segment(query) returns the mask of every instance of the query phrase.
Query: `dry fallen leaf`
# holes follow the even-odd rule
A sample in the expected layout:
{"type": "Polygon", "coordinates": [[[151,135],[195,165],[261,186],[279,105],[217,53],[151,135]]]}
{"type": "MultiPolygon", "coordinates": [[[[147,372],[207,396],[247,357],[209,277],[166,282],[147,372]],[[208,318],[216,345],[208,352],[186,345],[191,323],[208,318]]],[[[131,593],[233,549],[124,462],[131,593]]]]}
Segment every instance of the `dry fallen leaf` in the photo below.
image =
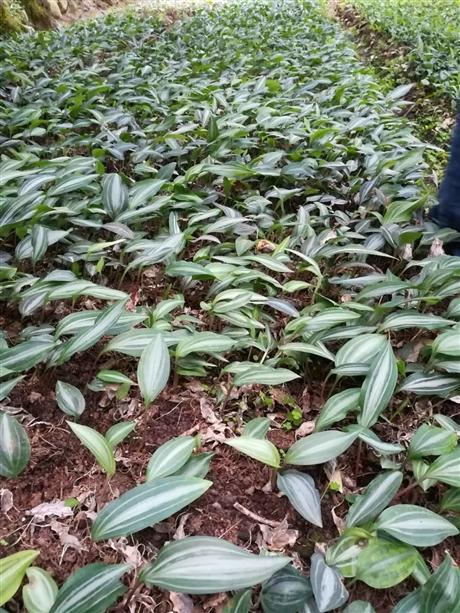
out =
{"type": "Polygon", "coordinates": [[[298,531],[293,529],[289,529],[286,518],[274,528],[264,524],[259,524],[260,533],[257,537],[256,542],[260,549],[267,549],[273,551],[281,551],[288,547],[292,547],[296,542],[299,535],[298,531]]]}
{"type": "Polygon", "coordinates": [[[172,605],[172,611],[175,613],[193,613],[193,609],[194,607],[193,602],[190,596],[181,593],[169,592],[169,599],[172,605]]]}
{"type": "Polygon", "coordinates": [[[213,407],[213,403],[211,401],[208,397],[200,397],[200,408],[201,414],[207,423],[212,424],[218,423],[220,421],[215,412],[213,407]]]}
{"type": "Polygon", "coordinates": [[[192,513],[185,513],[185,514],[181,516],[179,521],[178,526],[173,536],[174,541],[175,540],[179,540],[183,538],[186,536],[184,528],[187,521],[191,514],[192,513]]]}
{"type": "Polygon", "coordinates": [[[69,527],[56,521],[57,520],[52,520],[50,524],[51,530],[58,534],[60,541],[63,546],[63,550],[62,552],[61,559],[63,558],[68,548],[74,549],[80,552],[83,551],[87,551],[87,550],[76,536],[69,534],[69,527]]]}
{"type": "Polygon", "coordinates": [[[315,422],[313,421],[305,421],[307,422],[303,422],[295,432],[295,434],[296,438],[300,438],[306,436],[310,434],[314,431],[315,426],[315,422]]]}
{"type": "Polygon", "coordinates": [[[0,511],[5,514],[9,512],[13,506],[13,495],[11,491],[7,489],[3,488],[0,491],[0,511]]]}
{"type": "Polygon", "coordinates": [[[28,511],[26,511],[26,515],[31,515],[35,521],[42,522],[48,517],[55,517],[59,518],[72,517],[73,513],[72,509],[63,502],[65,501],[56,501],[51,503],[43,503],[35,507],[28,511]]]}

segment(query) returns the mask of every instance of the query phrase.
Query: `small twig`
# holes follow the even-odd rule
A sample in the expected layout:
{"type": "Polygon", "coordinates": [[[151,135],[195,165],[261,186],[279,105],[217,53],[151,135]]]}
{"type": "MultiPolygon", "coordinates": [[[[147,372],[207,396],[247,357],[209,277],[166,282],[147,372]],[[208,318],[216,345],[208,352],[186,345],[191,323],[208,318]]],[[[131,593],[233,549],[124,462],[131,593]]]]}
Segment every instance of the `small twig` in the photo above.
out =
{"type": "Polygon", "coordinates": [[[272,527],[278,527],[281,522],[267,519],[249,510],[239,503],[235,502],[233,506],[234,508],[243,514],[259,523],[263,523],[272,527]]]}
{"type": "Polygon", "coordinates": [[[406,487],[394,496],[393,501],[399,499],[406,494],[418,486],[418,482],[413,482],[406,487]]]}

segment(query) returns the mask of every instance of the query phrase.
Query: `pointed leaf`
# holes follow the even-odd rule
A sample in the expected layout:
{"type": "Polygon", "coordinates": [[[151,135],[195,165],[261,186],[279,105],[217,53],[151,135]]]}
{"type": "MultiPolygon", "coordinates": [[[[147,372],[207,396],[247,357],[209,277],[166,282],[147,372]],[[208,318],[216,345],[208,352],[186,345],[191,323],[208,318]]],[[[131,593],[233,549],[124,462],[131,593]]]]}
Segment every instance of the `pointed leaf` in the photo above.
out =
{"type": "Polygon", "coordinates": [[[460,473],[459,469],[460,461],[460,446],[457,446],[457,448],[449,454],[443,455],[436,459],[430,466],[428,470],[425,474],[425,478],[433,479],[454,487],[460,487],[460,473]]]}
{"type": "Polygon", "coordinates": [[[215,454],[212,452],[204,452],[191,456],[189,459],[183,466],[174,473],[174,476],[193,477],[204,479],[206,476],[209,470],[210,463],[215,454]]]}
{"type": "Polygon", "coordinates": [[[110,476],[111,476],[115,473],[116,467],[113,450],[105,438],[105,437],[95,430],[89,427],[71,422],[67,421],[67,424],[81,442],[90,452],[95,458],[103,470],[110,476]]]}
{"type": "Polygon", "coordinates": [[[135,429],[136,425],[136,421],[124,421],[113,425],[108,429],[105,435],[105,438],[109,446],[113,449],[120,443],[135,429]]]}
{"type": "Polygon", "coordinates": [[[396,386],[398,373],[395,357],[390,343],[386,342],[384,346],[372,363],[363,385],[361,397],[362,410],[359,421],[363,426],[368,428],[377,422],[378,418],[390,402],[396,386]]]}
{"type": "Polygon", "coordinates": [[[315,600],[320,613],[330,611],[339,607],[345,603],[348,599],[349,595],[343,584],[341,575],[336,569],[327,565],[322,554],[314,553],[311,559],[310,579],[315,600]]]}
{"type": "Polygon", "coordinates": [[[277,449],[269,440],[257,438],[241,436],[225,441],[228,445],[250,457],[264,463],[277,469],[280,465],[280,457],[277,449]]]}
{"type": "Polygon", "coordinates": [[[454,450],[457,444],[457,436],[455,432],[451,432],[443,428],[423,424],[417,430],[411,440],[409,451],[410,457],[414,458],[433,455],[438,456],[449,453],[454,450]]]}
{"type": "Polygon", "coordinates": [[[150,459],[147,468],[146,477],[146,481],[151,481],[154,479],[171,475],[183,467],[190,458],[193,451],[197,445],[196,437],[190,436],[183,436],[170,439],[159,447],[154,453],[150,459]]]}
{"type": "Polygon", "coordinates": [[[244,426],[242,433],[242,437],[248,437],[252,438],[265,439],[270,427],[270,419],[263,417],[259,417],[251,420],[244,426]]]}
{"type": "Polygon", "coordinates": [[[379,475],[370,482],[366,489],[365,493],[359,496],[352,505],[347,516],[346,525],[350,527],[364,524],[378,516],[387,506],[396,494],[402,482],[403,477],[403,473],[399,471],[392,471],[383,473],[379,475]]]}
{"type": "Polygon", "coordinates": [[[83,567],[74,572],[66,581],[60,589],[50,613],[104,613],[117,601],[119,597],[127,591],[127,587],[119,579],[130,569],[130,565],[126,564],[111,565],[97,562],[83,567]]]}
{"type": "Polygon", "coordinates": [[[76,418],[77,418],[82,414],[85,409],[85,400],[83,395],[78,388],[72,385],[59,380],[58,380],[55,387],[56,401],[60,409],[65,413],[76,418]]]}
{"type": "Polygon", "coordinates": [[[289,564],[277,572],[263,584],[261,592],[261,600],[262,608],[265,613],[291,613],[298,610],[309,597],[311,597],[312,591],[310,582],[289,564]]]}
{"type": "Polygon", "coordinates": [[[358,433],[351,433],[332,430],[315,433],[299,440],[290,447],[285,457],[286,464],[301,465],[313,465],[325,463],[340,455],[349,448],[358,436],[358,433]]]}
{"type": "Polygon", "coordinates": [[[267,555],[255,555],[224,540],[213,537],[192,536],[170,543],[163,547],[155,562],[144,569],[141,574],[141,580],[150,587],[155,586],[182,593],[193,594],[209,594],[246,588],[262,583],[291,561],[287,557],[267,555]]]}
{"type": "Polygon", "coordinates": [[[450,611],[454,612],[458,610],[460,598],[460,577],[458,569],[453,563],[448,553],[436,572],[425,582],[420,591],[422,605],[420,613],[446,613],[450,611]]]}
{"type": "Polygon", "coordinates": [[[179,342],[176,348],[176,355],[178,358],[182,358],[192,353],[223,353],[232,348],[236,341],[233,339],[227,336],[210,332],[197,332],[185,338],[179,342]]]}
{"type": "Polygon", "coordinates": [[[317,526],[322,527],[320,495],[313,480],[309,475],[296,470],[287,470],[277,474],[277,485],[279,490],[287,496],[291,504],[302,517],[311,523],[317,526]]]}
{"type": "Polygon", "coordinates": [[[20,586],[27,569],[39,554],[39,551],[31,550],[24,550],[0,559],[0,606],[9,601],[14,595],[20,586]]]}
{"type": "Polygon", "coordinates": [[[58,591],[58,587],[56,583],[49,573],[40,568],[34,567],[29,567],[26,572],[29,583],[24,586],[22,592],[22,596],[26,610],[30,613],[49,613],[55,601],[58,591]]]}
{"type": "Polygon", "coordinates": [[[438,544],[448,537],[457,535],[459,531],[452,523],[439,515],[423,507],[415,505],[404,504],[400,504],[391,507],[382,512],[375,524],[375,528],[405,543],[419,547],[424,547],[433,546],[438,544]]]}
{"type": "Polygon", "coordinates": [[[142,353],[138,364],[137,373],[138,383],[146,408],[152,403],[166,386],[170,373],[170,358],[168,349],[161,335],[159,333],[145,348],[142,353]]]}
{"type": "Polygon", "coordinates": [[[0,411],[0,475],[10,479],[16,478],[25,468],[29,462],[30,454],[30,443],[26,431],[17,419],[4,412],[0,411]]]}
{"type": "Polygon", "coordinates": [[[361,393],[361,388],[349,388],[330,397],[324,406],[315,422],[315,431],[323,430],[325,428],[347,417],[350,412],[359,410],[360,408],[359,402],[361,393]]]}
{"type": "Polygon", "coordinates": [[[143,484],[125,492],[122,496],[106,505],[98,514],[91,531],[92,540],[98,541],[132,534],[166,519],[198,498],[213,484],[209,481],[189,477],[171,476],[164,478],[158,478],[151,482],[143,484]]]}

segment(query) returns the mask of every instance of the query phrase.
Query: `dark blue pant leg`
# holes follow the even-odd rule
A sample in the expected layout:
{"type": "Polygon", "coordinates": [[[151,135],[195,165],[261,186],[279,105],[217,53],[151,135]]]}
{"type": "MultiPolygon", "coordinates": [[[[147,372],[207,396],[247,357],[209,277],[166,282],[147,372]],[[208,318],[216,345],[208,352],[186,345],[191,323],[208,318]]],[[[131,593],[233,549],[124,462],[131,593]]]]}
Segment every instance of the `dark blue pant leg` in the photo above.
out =
{"type": "Polygon", "coordinates": [[[460,111],[458,114],[451,145],[450,157],[443,181],[439,193],[439,213],[438,218],[440,224],[454,229],[460,232],[460,111]]]}

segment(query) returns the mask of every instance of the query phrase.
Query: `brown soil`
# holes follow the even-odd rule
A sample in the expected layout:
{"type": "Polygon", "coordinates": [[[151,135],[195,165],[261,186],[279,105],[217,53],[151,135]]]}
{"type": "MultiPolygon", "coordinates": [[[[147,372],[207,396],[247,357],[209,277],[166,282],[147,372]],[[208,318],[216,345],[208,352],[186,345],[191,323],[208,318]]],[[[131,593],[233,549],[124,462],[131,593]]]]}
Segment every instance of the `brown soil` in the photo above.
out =
{"type": "MultiPolygon", "coordinates": [[[[88,453],[66,427],[65,418],[56,406],[53,392],[56,379],[63,379],[84,389],[102,365],[96,362],[97,354],[97,350],[65,366],[48,371],[38,368],[33,376],[14,389],[9,406],[22,410],[18,415],[26,426],[31,440],[32,454],[29,466],[16,482],[2,479],[0,487],[12,491],[14,507],[0,517],[1,556],[28,548],[41,550],[37,563],[62,583],[76,568],[95,561],[116,563],[138,555],[144,563],[154,558],[158,549],[179,531],[181,535],[215,535],[258,552],[261,541],[260,523],[235,508],[235,502],[267,520],[286,521],[289,529],[299,531],[293,543],[280,548],[307,572],[315,542],[330,542],[340,534],[336,525],[346,515],[345,493],[367,484],[378,467],[377,460],[364,447],[358,459],[355,447],[339,461],[344,483],[344,494],[328,491],[323,498],[324,529],[319,529],[304,521],[290,506],[287,499],[272,491],[270,469],[212,440],[214,424],[206,420],[200,407],[200,401],[214,408],[215,401],[204,392],[197,381],[184,382],[176,389],[168,388],[149,411],[145,412],[135,393],[121,403],[103,394],[86,391],[87,408],[80,421],[103,432],[120,418],[136,419],[136,430],[119,448],[116,475],[108,482],[88,453]],[[202,432],[204,449],[215,451],[209,475],[213,485],[208,492],[188,509],[175,517],[118,543],[93,543],[89,535],[93,513],[128,489],[142,482],[149,457],[158,446],[174,436],[202,432]],[[27,513],[42,502],[61,501],[74,497],[80,501],[70,518],[48,518],[44,521],[37,521],[27,513]]],[[[371,600],[379,613],[389,611],[410,586],[406,585],[376,593],[361,583],[348,582],[353,599],[371,600]]],[[[172,610],[167,593],[139,589],[130,604],[120,605],[117,611],[156,611],[164,613],[172,610]]],[[[215,439],[226,428],[237,422],[241,403],[249,408],[245,420],[262,412],[257,407],[258,394],[249,389],[244,397],[235,400],[226,413],[224,421],[215,427],[215,439]]],[[[303,406],[305,419],[314,417],[322,395],[313,386],[306,395],[300,387],[291,386],[290,393],[303,406]]],[[[274,428],[269,437],[284,450],[295,440],[295,432],[274,428]]],[[[217,611],[221,600],[195,598],[196,611],[217,611]]],[[[310,470],[321,492],[326,491],[328,480],[321,467],[310,470]]],[[[287,410],[275,402],[274,417],[278,426],[285,419],[287,410]]],[[[442,546],[455,555],[455,546],[446,541],[442,546]]],[[[414,489],[403,502],[413,502],[417,494],[414,489]]]]}

